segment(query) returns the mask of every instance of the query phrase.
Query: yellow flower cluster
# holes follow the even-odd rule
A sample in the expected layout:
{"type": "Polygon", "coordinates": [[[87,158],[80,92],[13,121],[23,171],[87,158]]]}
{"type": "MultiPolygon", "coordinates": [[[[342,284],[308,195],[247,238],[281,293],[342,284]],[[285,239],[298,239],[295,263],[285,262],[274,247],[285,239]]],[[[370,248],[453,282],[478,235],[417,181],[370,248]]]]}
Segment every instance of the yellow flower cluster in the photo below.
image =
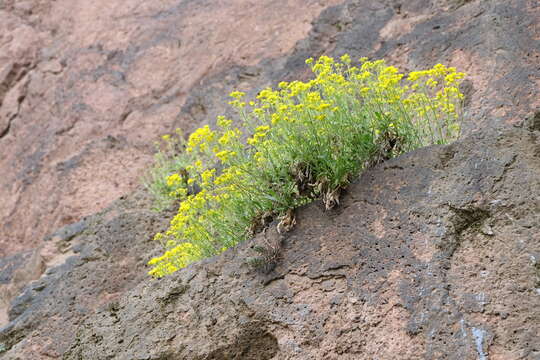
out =
{"type": "Polygon", "coordinates": [[[253,137],[248,139],[247,142],[250,145],[254,145],[258,144],[261,140],[261,139],[265,138],[268,131],[269,131],[270,127],[265,125],[262,125],[258,127],[257,128],[253,136],[253,137]]]}
{"type": "Polygon", "coordinates": [[[167,185],[171,187],[180,184],[182,180],[179,174],[175,173],[167,177],[167,185]]]}
{"type": "Polygon", "coordinates": [[[155,277],[162,277],[168,274],[170,274],[186,266],[190,263],[199,259],[201,255],[201,251],[194,244],[186,242],[173,247],[172,249],[165,252],[162,256],[151,259],[148,264],[155,267],[148,274],[155,277]]]}
{"type": "Polygon", "coordinates": [[[201,151],[207,151],[209,142],[210,144],[215,137],[215,132],[211,130],[209,126],[205,125],[194,132],[190,135],[188,142],[188,146],[187,151],[192,153],[199,145],[201,151]]]}
{"type": "Polygon", "coordinates": [[[202,257],[215,255],[247,238],[253,225],[262,214],[280,214],[318,198],[333,194],[374,159],[385,158],[425,145],[453,141],[459,134],[459,117],[463,95],[458,88],[464,74],[440,64],[431,69],[413,72],[406,76],[382,60],[370,61],[361,58],[359,67],[352,66],[349,55],[343,55],[338,62],[327,56],[306,60],[314,75],[311,81],[280,82],[276,90],[269,88],[263,89],[253,101],[244,102],[244,92],[234,91],[229,95],[234,99],[229,103],[237,110],[240,127],[233,127],[233,121],[222,116],[218,117],[215,129],[207,125],[193,132],[186,143],[186,152],[192,161],[185,167],[186,177],[174,173],[166,178],[167,185],[171,186],[183,200],[167,232],[156,235],[156,240],[166,244],[167,251],[161,256],[151,260],[151,275],[159,277],[169,274],[202,257]],[[201,191],[187,195],[187,187],[196,185],[201,191]]]}

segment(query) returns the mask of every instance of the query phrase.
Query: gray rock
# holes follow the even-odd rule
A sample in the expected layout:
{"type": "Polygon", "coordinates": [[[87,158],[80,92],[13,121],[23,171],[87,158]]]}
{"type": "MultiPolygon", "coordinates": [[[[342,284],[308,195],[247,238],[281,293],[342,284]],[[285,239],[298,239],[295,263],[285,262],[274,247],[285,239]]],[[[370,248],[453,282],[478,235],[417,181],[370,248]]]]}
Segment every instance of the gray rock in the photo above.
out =
{"type": "Polygon", "coordinates": [[[537,218],[537,200],[540,195],[540,158],[534,153],[540,142],[535,134],[524,130],[483,131],[449,146],[422,149],[389,161],[368,171],[350,187],[338,210],[326,213],[321,204],[312,204],[298,211],[298,225],[285,239],[280,261],[270,274],[258,273],[245,264],[245,259],[253,255],[252,246],[263,239],[257,238],[228,251],[221,256],[200,262],[161,280],[145,280],[118,300],[113,309],[101,309],[80,323],[76,337],[63,359],[370,359],[415,358],[436,359],[516,358],[523,353],[532,358],[538,354],[540,327],[540,299],[535,292],[535,267],[524,254],[538,248],[537,230],[519,225],[537,218]],[[489,222],[496,231],[490,237],[482,233],[482,225],[489,222]],[[489,203],[502,198],[506,206],[490,210],[489,203]],[[443,237],[436,235],[439,225],[447,229],[443,237]],[[513,161],[506,160],[508,154],[517,154],[513,161]],[[453,154],[451,162],[446,160],[449,151],[453,154]]]}
{"type": "MultiPolygon", "coordinates": [[[[311,31],[288,50],[248,48],[246,52],[210,45],[226,27],[211,24],[205,29],[189,27],[192,19],[223,13],[210,2],[157,3],[124,17],[123,6],[104,9],[96,33],[72,27],[71,12],[59,2],[26,1],[20,6],[9,0],[1,4],[0,25],[6,27],[3,52],[7,58],[23,59],[24,78],[2,82],[6,116],[0,118],[3,205],[8,216],[2,222],[1,254],[37,246],[52,224],[76,222],[84,211],[100,209],[125,191],[149,156],[144,137],[178,126],[187,131],[226,112],[226,91],[238,87],[253,95],[266,85],[307,77],[304,59],[322,54],[380,57],[406,71],[429,67],[440,61],[467,72],[465,139],[455,145],[422,149],[371,169],[352,185],[337,211],[324,212],[317,203],[298,211],[298,225],[285,241],[280,261],[264,275],[250,270],[244,263],[257,239],[159,281],[147,279],[145,262],[160,250],[150,240],[155,232],[165,229],[171,214],[150,213],[150,203],[140,191],[132,194],[79,225],[57,232],[66,258],[46,270],[37,281],[32,282],[11,302],[8,324],[0,330],[0,359],[374,359],[474,359],[485,357],[533,359],[539,357],[539,263],[531,261],[530,254],[538,254],[539,145],[535,115],[538,111],[536,20],[540,9],[527,0],[374,2],[370,0],[350,0],[327,8],[312,23],[311,31]],[[205,48],[194,71],[176,59],[200,48],[205,48]],[[134,25],[139,29],[124,40],[116,35],[134,25]],[[103,183],[103,176],[113,173],[119,184],[103,183]],[[131,166],[121,168],[110,159],[123,159],[131,166]],[[225,50],[232,60],[218,61],[225,50]],[[522,129],[507,130],[508,123],[522,129]],[[212,50],[217,60],[206,55],[212,50]]],[[[25,266],[31,252],[0,260],[0,279],[7,284],[25,266]]],[[[95,19],[92,6],[81,6],[80,20],[95,19]]],[[[269,39],[273,46],[290,35],[269,39]]],[[[269,5],[258,0],[250,10],[269,5]]],[[[283,18],[271,21],[282,26],[283,18]]]]}

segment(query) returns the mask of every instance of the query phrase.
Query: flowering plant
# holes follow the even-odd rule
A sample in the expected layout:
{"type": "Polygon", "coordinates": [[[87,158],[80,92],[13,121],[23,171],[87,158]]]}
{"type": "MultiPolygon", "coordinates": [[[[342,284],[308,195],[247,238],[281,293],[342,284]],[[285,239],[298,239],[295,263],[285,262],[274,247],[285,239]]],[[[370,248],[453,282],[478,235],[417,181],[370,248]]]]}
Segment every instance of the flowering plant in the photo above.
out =
{"type": "Polygon", "coordinates": [[[280,225],[293,223],[290,210],[320,198],[328,210],[339,203],[340,192],[360,171],[373,164],[419,147],[450,142],[459,137],[462,95],[458,85],[464,74],[440,64],[428,70],[412,72],[406,77],[382,60],[372,61],[362,58],[358,67],[352,66],[350,56],[344,55],[338,61],[326,56],[306,61],[314,74],[314,79],[307,82],[296,81],[279,83],[278,89],[264,88],[253,101],[244,101],[245,93],[232,91],[230,104],[238,114],[236,121],[219,116],[214,129],[207,125],[196,130],[183,145],[186,150],[176,155],[186,165],[165,178],[169,196],[180,200],[178,212],[165,233],[159,233],[154,237],[166,247],[164,254],[149,261],[151,276],[163,277],[201,258],[215,255],[247,239],[274,219],[281,220],[280,225]],[[234,127],[232,123],[240,123],[241,127],[234,127]]]}

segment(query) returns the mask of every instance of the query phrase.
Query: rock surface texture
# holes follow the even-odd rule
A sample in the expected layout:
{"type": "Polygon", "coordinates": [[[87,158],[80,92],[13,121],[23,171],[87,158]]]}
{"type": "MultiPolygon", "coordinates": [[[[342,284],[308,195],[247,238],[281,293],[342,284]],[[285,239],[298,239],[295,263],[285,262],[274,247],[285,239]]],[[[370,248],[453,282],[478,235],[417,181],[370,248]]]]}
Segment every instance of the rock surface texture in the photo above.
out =
{"type": "MultiPolygon", "coordinates": [[[[0,198],[0,360],[70,359],[540,359],[540,353],[540,65],[540,6],[535,0],[282,1],[218,0],[94,0],[0,0],[0,198]],[[137,187],[141,170],[150,163],[155,137],[178,126],[187,132],[226,111],[226,95],[234,88],[253,94],[265,86],[309,76],[303,60],[320,54],[381,57],[405,71],[429,67],[440,62],[467,72],[465,138],[451,146],[423,149],[376,166],[351,186],[337,211],[325,213],[317,203],[298,211],[298,226],[284,238],[280,261],[262,273],[244,265],[254,243],[265,241],[263,235],[216,258],[206,260],[159,282],[148,279],[144,263],[160,250],[150,239],[166,227],[171,213],[152,213],[149,197],[137,187]]],[[[264,235],[275,239],[272,229],[264,235]]]]}
{"type": "Polygon", "coordinates": [[[270,273],[252,271],[244,261],[255,253],[249,247],[275,235],[269,232],[217,258],[202,262],[163,280],[143,282],[108,308],[100,310],[81,324],[73,345],[65,355],[66,359],[415,359],[537,359],[540,355],[539,235],[537,226],[540,220],[540,132],[517,131],[481,132],[450,146],[427,148],[390,161],[367,172],[350,189],[339,209],[334,213],[323,212],[323,206],[314,204],[298,211],[298,226],[283,239],[282,257],[270,273]]]}
{"type": "Polygon", "coordinates": [[[57,0],[1,0],[0,5],[0,195],[0,257],[36,247],[51,230],[72,223],[105,207],[118,197],[133,190],[139,182],[140,171],[152,161],[153,140],[178,126],[188,131],[199,124],[183,113],[182,107],[191,89],[207,77],[235,66],[250,66],[265,58],[281,57],[290,52],[297,41],[306,37],[313,21],[321,10],[337,1],[326,1],[324,6],[317,1],[292,0],[287,2],[236,0],[219,1],[139,0],[57,0]]]}

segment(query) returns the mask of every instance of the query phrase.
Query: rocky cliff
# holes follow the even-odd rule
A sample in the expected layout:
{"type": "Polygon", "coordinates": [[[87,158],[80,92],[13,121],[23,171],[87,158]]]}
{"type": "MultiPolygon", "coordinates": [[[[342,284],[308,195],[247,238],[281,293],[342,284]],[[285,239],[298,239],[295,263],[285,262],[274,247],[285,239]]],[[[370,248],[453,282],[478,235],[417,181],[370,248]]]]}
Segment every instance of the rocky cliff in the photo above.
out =
{"type": "Polygon", "coordinates": [[[0,193],[4,200],[0,206],[0,359],[386,359],[535,359],[540,357],[540,237],[540,144],[539,85],[540,57],[540,8],[535,1],[364,1],[194,1],[0,1],[0,193]],[[340,209],[325,213],[317,203],[298,211],[298,226],[283,239],[284,247],[276,267],[264,273],[251,270],[245,263],[254,243],[264,241],[263,236],[160,281],[148,280],[144,263],[159,250],[150,238],[166,226],[171,213],[153,213],[147,194],[136,188],[139,174],[151,159],[151,144],[157,135],[178,126],[187,131],[225,111],[227,90],[237,88],[253,93],[264,86],[306,76],[305,58],[322,54],[381,57],[407,71],[443,62],[468,73],[465,138],[452,146],[423,149],[379,165],[359,178],[344,196],[340,209]]]}

